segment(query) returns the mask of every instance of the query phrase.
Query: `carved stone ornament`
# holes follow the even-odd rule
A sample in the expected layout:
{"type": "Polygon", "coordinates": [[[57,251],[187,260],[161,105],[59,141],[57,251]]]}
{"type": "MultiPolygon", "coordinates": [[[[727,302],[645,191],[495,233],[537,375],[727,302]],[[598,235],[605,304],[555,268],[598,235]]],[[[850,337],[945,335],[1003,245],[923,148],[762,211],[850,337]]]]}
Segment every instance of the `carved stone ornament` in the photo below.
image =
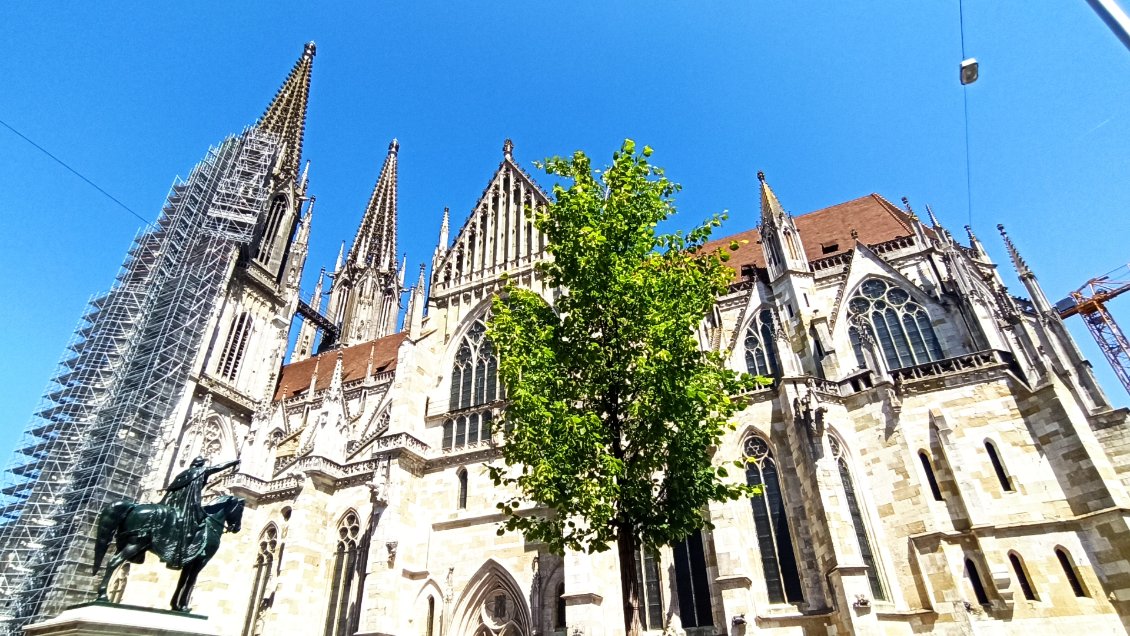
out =
{"type": "Polygon", "coordinates": [[[810,379],[805,395],[794,398],[793,407],[797,422],[805,427],[811,441],[816,442],[823,436],[825,429],[825,416],[827,412],[827,408],[821,404],[815,390],[814,384],[810,379]]]}

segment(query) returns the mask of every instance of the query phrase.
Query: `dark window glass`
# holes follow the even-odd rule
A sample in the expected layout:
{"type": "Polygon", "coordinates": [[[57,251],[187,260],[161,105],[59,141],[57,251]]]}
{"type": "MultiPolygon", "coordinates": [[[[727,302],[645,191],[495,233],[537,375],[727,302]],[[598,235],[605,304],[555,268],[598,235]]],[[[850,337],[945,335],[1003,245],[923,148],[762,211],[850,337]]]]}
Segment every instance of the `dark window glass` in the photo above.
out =
{"type": "Polygon", "coordinates": [[[662,629],[662,604],[658,562],[656,557],[653,553],[640,549],[635,554],[638,587],[642,596],[639,607],[640,621],[644,629],[662,629]]]}
{"type": "Polygon", "coordinates": [[[870,541],[866,531],[862,514],[851,475],[846,460],[841,456],[837,461],[848,507],[862,559],[868,568],[867,576],[873,597],[878,600],[885,600],[886,598],[870,541]]]}
{"type": "Polygon", "coordinates": [[[1037,600],[1034,588],[1031,583],[1020,559],[1015,553],[1009,553],[1009,559],[1024,597],[1028,600],[1037,600]]]}
{"type": "MultiPolygon", "coordinates": [[[[451,378],[450,410],[466,410],[495,402],[502,397],[502,388],[498,380],[498,361],[490,341],[486,336],[486,327],[482,321],[476,321],[462,340],[456,355],[451,378]]],[[[489,439],[486,412],[479,414],[471,414],[470,420],[457,420],[452,445],[447,449],[457,449],[489,439]],[[459,422],[463,422],[464,426],[460,427],[459,422]]]]}
{"type": "Polygon", "coordinates": [[[564,583],[560,583],[557,587],[557,592],[555,602],[555,616],[554,627],[557,629],[562,629],[566,627],[566,615],[565,588],[564,583]]]}
{"type": "Polygon", "coordinates": [[[435,610],[435,598],[429,595],[428,602],[426,632],[426,636],[434,636],[435,610]]]}
{"type": "Polygon", "coordinates": [[[747,465],[746,475],[748,485],[762,485],[762,495],[750,497],[763,571],[770,603],[794,603],[803,601],[798,571],[775,462],[767,442],[760,437],[752,436],[745,441],[744,453],[750,461],[747,465]]]}
{"type": "Polygon", "coordinates": [[[228,337],[218,363],[218,370],[221,376],[230,381],[234,381],[238,373],[250,334],[251,328],[251,317],[247,312],[243,312],[232,320],[229,330],[228,337]]]}
{"type": "Polygon", "coordinates": [[[709,588],[707,581],[707,572],[701,532],[694,532],[685,539],[673,545],[673,550],[675,565],[676,585],[681,619],[683,627],[705,627],[713,625],[709,588]]]}
{"type": "Polygon", "coordinates": [[[456,427],[455,440],[454,444],[456,448],[460,448],[466,445],[466,430],[467,420],[466,416],[459,416],[456,420],[456,427]]]}
{"type": "Polygon", "coordinates": [[[357,571],[358,544],[360,537],[360,525],[358,515],[350,510],[342,519],[337,528],[338,539],[334,562],[324,636],[350,636],[357,630],[353,586],[357,571]]]}
{"type": "Polygon", "coordinates": [[[265,263],[269,261],[281,222],[287,207],[287,199],[281,196],[272,200],[268,214],[265,219],[255,259],[265,263]]]}
{"type": "MultiPolygon", "coordinates": [[[[895,369],[942,359],[942,351],[925,308],[912,299],[908,292],[879,279],[868,279],[861,284],[858,290],[848,301],[849,316],[870,325],[888,366],[895,369]]],[[[859,334],[848,332],[861,365],[863,361],[859,334]]]]}
{"type": "Polygon", "coordinates": [[[464,509],[467,507],[468,485],[468,474],[465,469],[458,472],[458,505],[459,509],[464,509]]]}
{"type": "Polygon", "coordinates": [[[266,598],[266,591],[272,578],[275,574],[274,565],[280,553],[278,528],[273,524],[269,524],[261,534],[259,540],[259,549],[254,568],[252,592],[248,604],[243,632],[243,636],[251,636],[256,633],[256,624],[261,613],[270,599],[266,598]]]}
{"type": "Polygon", "coordinates": [[[766,309],[759,312],[757,318],[749,325],[744,342],[747,371],[752,374],[773,377],[779,376],[779,368],[774,344],[772,312],[766,309]]]}
{"type": "Polygon", "coordinates": [[[454,421],[449,419],[444,421],[443,426],[443,437],[442,446],[443,450],[449,450],[452,448],[454,429],[454,421]]]}
{"type": "Polygon", "coordinates": [[[1002,489],[1006,491],[1013,491],[1013,488],[995,447],[991,442],[987,441],[985,443],[986,451],[1002,489]]]}
{"type": "Polygon", "coordinates": [[[1056,554],[1067,579],[1076,597],[1088,597],[1089,595],[1080,580],[1074,565],[1069,555],[1062,548],[1056,548],[1056,554]]]}
{"type": "Polygon", "coordinates": [[[975,564],[971,559],[966,559],[965,564],[966,574],[974,590],[975,595],[978,602],[983,605],[988,604],[989,600],[982,580],[979,573],[978,569],[975,564]]]}
{"type": "Polygon", "coordinates": [[[932,494],[935,500],[939,501],[943,501],[943,497],[929,458],[925,451],[920,451],[918,454],[920,459],[932,494]]]}
{"type": "Polygon", "coordinates": [[[479,418],[479,414],[475,413],[470,415],[468,419],[467,440],[467,445],[475,445],[479,440],[480,427],[479,418]]]}

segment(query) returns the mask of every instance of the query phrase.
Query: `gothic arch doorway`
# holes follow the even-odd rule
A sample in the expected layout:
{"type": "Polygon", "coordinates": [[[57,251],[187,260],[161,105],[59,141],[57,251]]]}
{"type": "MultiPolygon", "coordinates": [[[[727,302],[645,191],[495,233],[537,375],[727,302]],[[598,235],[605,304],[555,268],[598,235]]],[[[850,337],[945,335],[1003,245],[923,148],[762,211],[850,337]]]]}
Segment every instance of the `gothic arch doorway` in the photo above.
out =
{"type": "Polygon", "coordinates": [[[531,632],[530,612],[525,600],[525,595],[509,572],[494,560],[488,560],[471,579],[456,607],[452,633],[474,636],[529,636],[531,632]]]}

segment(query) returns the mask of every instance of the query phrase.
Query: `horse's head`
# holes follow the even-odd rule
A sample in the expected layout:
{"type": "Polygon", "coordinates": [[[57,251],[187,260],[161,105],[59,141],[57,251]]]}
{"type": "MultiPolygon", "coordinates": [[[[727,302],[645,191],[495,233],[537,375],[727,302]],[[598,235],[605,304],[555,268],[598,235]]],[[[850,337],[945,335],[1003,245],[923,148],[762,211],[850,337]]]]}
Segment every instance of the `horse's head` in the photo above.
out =
{"type": "Polygon", "coordinates": [[[245,502],[243,498],[230,495],[219,496],[213,503],[203,506],[209,517],[218,521],[222,518],[226,532],[236,533],[240,531],[245,502]]]}

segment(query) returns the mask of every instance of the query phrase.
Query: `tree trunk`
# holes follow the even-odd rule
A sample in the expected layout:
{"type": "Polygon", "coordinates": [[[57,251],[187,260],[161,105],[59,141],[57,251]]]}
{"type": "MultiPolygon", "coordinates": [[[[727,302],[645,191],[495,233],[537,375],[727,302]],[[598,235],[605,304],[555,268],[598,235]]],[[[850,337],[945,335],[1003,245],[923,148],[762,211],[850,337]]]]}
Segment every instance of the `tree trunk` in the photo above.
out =
{"type": "Polygon", "coordinates": [[[638,537],[628,523],[619,522],[617,532],[617,542],[620,567],[622,597],[623,601],[625,636],[640,636],[642,629],[639,610],[640,596],[639,582],[640,578],[637,569],[638,537]]]}

